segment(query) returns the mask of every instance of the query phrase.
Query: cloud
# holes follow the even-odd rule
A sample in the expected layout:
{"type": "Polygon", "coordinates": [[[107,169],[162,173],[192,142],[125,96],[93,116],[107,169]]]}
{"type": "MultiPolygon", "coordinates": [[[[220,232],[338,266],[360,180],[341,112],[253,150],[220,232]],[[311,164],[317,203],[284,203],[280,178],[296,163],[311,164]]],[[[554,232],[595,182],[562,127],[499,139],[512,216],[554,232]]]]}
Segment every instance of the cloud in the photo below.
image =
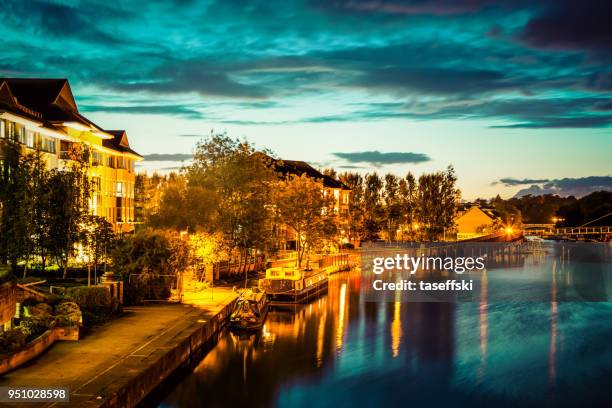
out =
{"type": "Polygon", "coordinates": [[[521,35],[521,39],[526,43],[532,46],[550,49],[588,51],[612,57],[612,24],[610,24],[610,16],[612,16],[612,2],[599,0],[555,0],[548,1],[546,6],[527,23],[521,35]]]}
{"type": "MultiPolygon", "coordinates": [[[[519,197],[530,194],[534,195],[553,194],[564,196],[573,196],[580,197],[596,191],[612,191],[612,176],[591,176],[579,178],[567,178],[542,181],[542,183],[537,183],[538,180],[534,180],[534,184],[527,188],[522,189],[515,195],[519,197]]],[[[508,185],[521,185],[519,184],[505,184],[508,185]]],[[[515,179],[506,179],[510,181],[515,179]]],[[[524,185],[529,183],[520,183],[524,185]]]]}
{"type": "Polygon", "coordinates": [[[149,154],[143,156],[146,161],[177,161],[175,162],[190,160],[193,158],[193,154],[186,154],[180,153],[174,154],[155,153],[149,154]]]}
{"type": "Polygon", "coordinates": [[[419,1],[409,0],[352,0],[348,1],[344,0],[316,0],[311,3],[322,8],[328,8],[337,12],[343,11],[357,13],[372,13],[374,12],[401,16],[412,15],[420,15],[449,16],[473,13],[494,1],[488,0],[456,1],[457,0],[424,0],[419,1]]]}
{"type": "Polygon", "coordinates": [[[375,69],[367,71],[350,84],[373,89],[384,89],[388,91],[398,92],[413,91],[428,94],[469,94],[485,92],[518,86],[514,81],[507,78],[500,72],[492,70],[473,70],[437,68],[386,68],[382,69],[375,69]]]}
{"type": "Polygon", "coordinates": [[[126,11],[110,7],[104,3],[80,2],[78,6],[69,5],[68,2],[49,2],[34,0],[21,0],[3,3],[0,12],[4,24],[10,24],[20,29],[33,30],[58,38],[72,38],[76,37],[81,40],[102,45],[114,46],[126,43],[123,39],[99,27],[111,27],[116,23],[128,24],[132,14],[126,11]]]}
{"type": "Polygon", "coordinates": [[[362,152],[336,152],[331,154],[337,157],[345,160],[350,163],[368,163],[375,166],[378,166],[390,164],[402,164],[413,163],[415,164],[429,161],[431,160],[429,156],[423,153],[403,152],[385,152],[385,153],[377,151],[364,151],[362,152]]]}
{"type": "Polygon", "coordinates": [[[512,186],[527,185],[532,184],[545,183],[551,181],[548,179],[519,179],[508,177],[510,178],[503,178],[498,181],[491,183],[494,184],[502,184],[506,186],[512,186]]]}
{"type": "Polygon", "coordinates": [[[257,99],[266,97],[270,92],[263,87],[255,84],[242,83],[230,76],[224,66],[212,64],[207,61],[195,58],[186,60],[172,60],[152,69],[145,80],[136,80],[108,84],[115,89],[125,91],[143,91],[158,94],[168,94],[197,93],[204,96],[215,96],[235,98],[257,99]]]}
{"type": "Polygon", "coordinates": [[[94,105],[86,104],[79,106],[79,110],[86,112],[98,112],[117,113],[140,114],[163,115],[178,116],[193,119],[203,119],[203,114],[199,111],[184,105],[141,105],[127,106],[105,105],[94,105]]]}

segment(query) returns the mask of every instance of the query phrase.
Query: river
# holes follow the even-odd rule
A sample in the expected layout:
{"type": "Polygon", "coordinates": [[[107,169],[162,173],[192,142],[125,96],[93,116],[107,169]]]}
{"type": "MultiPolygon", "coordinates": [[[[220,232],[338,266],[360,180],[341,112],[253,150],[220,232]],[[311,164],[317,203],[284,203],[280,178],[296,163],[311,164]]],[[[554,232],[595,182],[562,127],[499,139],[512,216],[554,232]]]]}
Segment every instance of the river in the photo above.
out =
{"type": "MultiPolygon", "coordinates": [[[[586,273],[575,267],[567,277],[556,270],[560,244],[552,244],[552,250],[536,263],[529,259],[536,255],[524,255],[521,264],[489,270],[489,282],[504,282],[525,274],[539,277],[540,282],[550,281],[551,302],[490,301],[490,286],[481,284],[473,301],[452,303],[365,302],[363,280],[359,269],[331,276],[327,294],[293,311],[274,310],[270,313],[261,334],[243,338],[225,331],[216,347],[208,353],[193,372],[182,379],[161,403],[159,407],[276,407],[468,406],[610,406],[612,397],[612,303],[608,301],[559,301],[555,299],[558,279],[573,281],[586,273]]],[[[607,258],[603,271],[609,274],[611,265],[607,258]]],[[[498,283],[496,290],[505,290],[498,283]]]]}

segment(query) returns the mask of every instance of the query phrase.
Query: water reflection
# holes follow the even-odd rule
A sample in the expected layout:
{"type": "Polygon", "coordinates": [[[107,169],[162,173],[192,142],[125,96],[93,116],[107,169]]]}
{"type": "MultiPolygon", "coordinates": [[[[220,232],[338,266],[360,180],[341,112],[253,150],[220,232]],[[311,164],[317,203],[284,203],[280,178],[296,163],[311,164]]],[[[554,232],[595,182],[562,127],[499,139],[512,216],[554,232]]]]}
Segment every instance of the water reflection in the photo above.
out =
{"type": "MultiPolygon", "coordinates": [[[[580,270],[564,250],[556,248],[549,253],[524,255],[521,260],[505,255],[513,266],[504,268],[501,255],[498,267],[483,273],[475,302],[457,303],[403,303],[393,299],[386,303],[365,302],[363,282],[358,270],[331,277],[328,295],[295,310],[277,310],[270,313],[265,326],[259,335],[240,337],[227,332],[191,375],[187,376],[162,403],[162,407],[225,407],[247,405],[251,407],[372,406],[508,405],[517,406],[547,405],[552,406],[607,405],[612,385],[612,309],[610,302],[559,302],[559,290],[576,281],[586,282],[591,274],[595,280],[601,279],[600,269],[609,272],[610,264],[606,263],[580,270]],[[515,282],[522,275],[537,276],[539,283],[546,275],[550,302],[492,301],[492,290],[503,290],[502,282],[515,282]]],[[[522,284],[508,285],[514,290],[522,284]]]]}

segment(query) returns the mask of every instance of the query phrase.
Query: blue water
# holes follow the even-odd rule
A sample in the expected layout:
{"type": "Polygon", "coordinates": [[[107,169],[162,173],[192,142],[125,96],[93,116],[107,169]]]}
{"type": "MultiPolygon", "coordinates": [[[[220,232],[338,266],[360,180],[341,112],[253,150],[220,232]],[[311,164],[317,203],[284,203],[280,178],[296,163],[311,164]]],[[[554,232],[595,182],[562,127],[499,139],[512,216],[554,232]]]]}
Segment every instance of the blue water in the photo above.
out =
{"type": "MultiPolygon", "coordinates": [[[[558,251],[554,250],[534,261],[526,254],[520,268],[499,266],[487,272],[489,285],[480,286],[472,302],[438,303],[365,302],[362,276],[357,271],[332,276],[327,295],[295,311],[275,311],[270,313],[262,334],[243,338],[226,332],[218,344],[202,361],[193,373],[184,378],[159,406],[166,407],[309,407],[442,406],[612,406],[612,303],[608,301],[591,302],[559,301],[558,293],[559,279],[569,282],[588,282],[579,268],[568,268],[564,275],[559,267],[558,251]],[[501,282],[508,281],[511,292],[522,286],[518,280],[526,274],[541,283],[550,280],[550,301],[489,301],[505,287],[501,282]]],[[[610,273],[610,264],[607,260],[598,269],[610,273]]],[[[596,276],[597,285],[605,285],[605,281],[596,276]]]]}

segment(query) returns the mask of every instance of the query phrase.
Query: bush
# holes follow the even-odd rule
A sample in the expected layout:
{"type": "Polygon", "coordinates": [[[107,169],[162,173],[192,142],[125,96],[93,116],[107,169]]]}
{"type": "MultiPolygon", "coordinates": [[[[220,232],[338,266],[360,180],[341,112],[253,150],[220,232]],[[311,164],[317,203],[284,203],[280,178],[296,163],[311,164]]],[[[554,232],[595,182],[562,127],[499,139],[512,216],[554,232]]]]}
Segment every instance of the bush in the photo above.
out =
{"type": "Polygon", "coordinates": [[[66,298],[74,301],[80,308],[84,325],[88,326],[106,321],[111,317],[121,311],[121,306],[117,298],[112,298],[108,289],[104,287],[76,287],[67,289],[66,298]]]}
{"type": "Polygon", "coordinates": [[[120,241],[113,252],[113,266],[116,273],[121,277],[124,282],[126,303],[131,304],[138,304],[145,300],[158,300],[167,299],[171,294],[171,288],[177,272],[188,268],[191,261],[191,253],[189,245],[176,233],[164,231],[156,231],[144,230],[135,235],[126,237],[120,241]]]}
{"type": "Polygon", "coordinates": [[[54,327],[54,320],[50,316],[44,317],[38,316],[34,316],[22,320],[20,323],[19,328],[26,337],[28,342],[41,335],[45,332],[50,328],[54,327]]]}
{"type": "Polygon", "coordinates": [[[40,302],[30,306],[25,306],[26,311],[25,314],[27,316],[33,316],[35,317],[46,318],[52,315],[52,307],[48,304],[40,302]]]}
{"type": "Polygon", "coordinates": [[[24,348],[27,343],[27,335],[21,330],[16,328],[0,334],[0,354],[6,354],[15,352],[19,351],[24,348]]]}
{"type": "Polygon", "coordinates": [[[56,325],[60,327],[72,327],[77,326],[83,323],[83,318],[82,313],[78,305],[74,302],[65,301],[58,304],[55,309],[55,317],[56,325]]]}

